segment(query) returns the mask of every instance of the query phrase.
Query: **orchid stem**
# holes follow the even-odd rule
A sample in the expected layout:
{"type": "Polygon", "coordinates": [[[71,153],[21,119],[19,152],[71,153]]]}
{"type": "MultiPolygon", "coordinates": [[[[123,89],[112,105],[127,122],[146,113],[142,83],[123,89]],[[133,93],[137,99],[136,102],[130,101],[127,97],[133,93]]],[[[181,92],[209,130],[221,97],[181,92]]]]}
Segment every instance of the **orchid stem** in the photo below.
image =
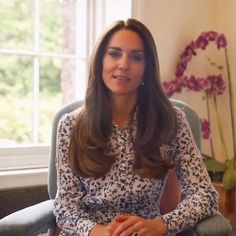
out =
{"type": "MultiPolygon", "coordinates": [[[[208,121],[212,120],[211,119],[210,111],[209,100],[209,96],[207,92],[206,93],[206,99],[207,109],[207,113],[208,121]]],[[[210,147],[212,156],[214,159],[215,155],[213,145],[212,137],[210,137],[209,141],[210,143],[210,147]]]]}
{"type": "Polygon", "coordinates": [[[220,120],[219,112],[218,110],[218,106],[217,102],[216,97],[217,96],[213,95],[213,101],[215,108],[217,120],[217,122],[219,130],[220,139],[222,144],[222,148],[225,155],[227,161],[229,159],[228,155],[228,151],[227,150],[225,141],[224,137],[223,130],[220,120]]]}
{"type": "Polygon", "coordinates": [[[235,129],[235,125],[234,121],[235,121],[234,107],[234,103],[232,87],[231,75],[229,63],[227,48],[225,48],[225,58],[226,62],[227,76],[228,80],[229,98],[230,107],[231,121],[232,130],[233,146],[233,159],[235,159],[236,161],[236,138],[235,129]]]}

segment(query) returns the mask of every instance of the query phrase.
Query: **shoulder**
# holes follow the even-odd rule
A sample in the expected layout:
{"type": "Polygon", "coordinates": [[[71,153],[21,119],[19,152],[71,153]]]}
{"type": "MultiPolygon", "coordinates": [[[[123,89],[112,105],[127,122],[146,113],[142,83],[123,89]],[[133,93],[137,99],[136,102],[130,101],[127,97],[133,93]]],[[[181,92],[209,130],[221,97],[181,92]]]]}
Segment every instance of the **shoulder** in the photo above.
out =
{"type": "Polygon", "coordinates": [[[183,109],[178,107],[174,107],[174,108],[176,115],[176,116],[178,127],[182,125],[187,122],[187,118],[185,113],[183,109]]]}
{"type": "Polygon", "coordinates": [[[182,117],[186,115],[185,114],[183,110],[183,108],[177,107],[175,105],[174,109],[177,117],[177,119],[179,119],[184,118],[182,117]]]}
{"type": "Polygon", "coordinates": [[[81,108],[79,108],[69,113],[65,113],[60,119],[58,125],[58,132],[67,133],[71,133],[71,132],[74,128],[76,124],[77,119],[81,111],[81,108]]]}
{"type": "Polygon", "coordinates": [[[186,114],[182,108],[179,108],[175,107],[174,110],[175,108],[177,123],[177,132],[176,137],[181,138],[186,137],[184,136],[188,136],[188,137],[192,135],[191,133],[192,133],[188,119],[186,114]]]}

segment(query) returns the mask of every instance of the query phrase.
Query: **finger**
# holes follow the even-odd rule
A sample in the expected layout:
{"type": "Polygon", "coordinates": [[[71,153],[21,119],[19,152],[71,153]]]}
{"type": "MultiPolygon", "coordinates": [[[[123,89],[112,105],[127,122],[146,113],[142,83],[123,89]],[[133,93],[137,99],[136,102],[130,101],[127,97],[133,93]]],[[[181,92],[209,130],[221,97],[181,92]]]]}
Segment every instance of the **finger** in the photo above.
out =
{"type": "Polygon", "coordinates": [[[127,220],[120,223],[119,224],[119,225],[115,230],[112,236],[120,236],[121,232],[122,233],[128,228],[132,225],[132,221],[128,218],[127,220]]]}
{"type": "Polygon", "coordinates": [[[132,229],[131,231],[129,230],[128,229],[137,223],[138,219],[139,218],[133,217],[127,217],[127,220],[126,220],[119,224],[119,225],[116,229],[113,234],[113,236],[117,236],[123,234],[125,236],[127,235],[128,236],[132,233],[132,229]]]}
{"type": "Polygon", "coordinates": [[[143,228],[145,229],[142,229],[136,232],[140,233],[139,234],[139,236],[147,236],[148,234],[147,233],[147,229],[143,228]]]}
{"type": "Polygon", "coordinates": [[[129,217],[130,216],[124,215],[118,215],[113,219],[118,222],[122,222],[126,221],[129,217]]]}
{"type": "Polygon", "coordinates": [[[113,220],[112,222],[107,225],[107,231],[109,236],[111,236],[120,223],[113,220]]]}
{"type": "Polygon", "coordinates": [[[140,234],[144,229],[144,227],[143,222],[139,221],[135,221],[134,224],[133,224],[129,227],[123,232],[119,235],[122,236],[129,236],[136,232],[140,232],[139,233],[140,236],[142,235],[140,234]]]}

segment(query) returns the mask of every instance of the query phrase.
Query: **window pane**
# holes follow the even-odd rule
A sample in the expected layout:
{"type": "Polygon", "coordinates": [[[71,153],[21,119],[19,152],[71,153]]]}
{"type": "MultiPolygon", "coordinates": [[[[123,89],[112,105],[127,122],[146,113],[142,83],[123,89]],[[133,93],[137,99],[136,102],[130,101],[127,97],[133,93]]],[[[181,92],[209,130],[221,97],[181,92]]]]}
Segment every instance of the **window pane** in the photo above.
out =
{"type": "Polygon", "coordinates": [[[75,100],[75,59],[43,58],[40,61],[40,112],[39,143],[49,143],[50,139],[51,127],[53,117],[62,105],[71,101],[75,100]]]}
{"type": "Polygon", "coordinates": [[[25,1],[19,0],[0,0],[0,14],[1,18],[0,23],[0,47],[7,49],[21,49],[32,50],[33,46],[33,9],[33,0],[23,0],[25,1]]]}
{"type": "Polygon", "coordinates": [[[76,27],[78,31],[77,36],[77,46],[78,50],[77,52],[78,56],[82,58],[86,58],[87,54],[88,40],[88,33],[87,35],[88,30],[87,13],[87,0],[79,0],[77,1],[78,7],[77,5],[78,10],[77,17],[77,23],[76,27]]]}
{"type": "Polygon", "coordinates": [[[77,60],[76,76],[75,81],[76,93],[75,95],[77,100],[84,100],[85,96],[85,94],[87,83],[88,76],[87,75],[87,65],[85,60],[77,60]]]}
{"type": "Polygon", "coordinates": [[[32,61],[29,57],[11,56],[0,56],[0,105],[1,109],[0,124],[0,146],[23,144],[32,143],[32,77],[32,61]]]}
{"type": "Polygon", "coordinates": [[[39,143],[49,144],[51,136],[51,130],[53,117],[62,105],[60,80],[61,74],[61,59],[47,58],[41,58],[40,61],[40,97],[39,120],[39,132],[38,137],[39,143]]]}
{"type": "MultiPolygon", "coordinates": [[[[40,50],[46,52],[62,53],[63,51],[63,39],[64,35],[70,36],[66,30],[71,30],[71,29],[75,30],[75,27],[69,25],[73,19],[69,18],[68,17],[69,23],[68,21],[66,22],[67,26],[65,30],[63,30],[64,19],[66,16],[66,14],[75,15],[75,13],[72,13],[77,9],[73,8],[69,8],[64,6],[63,3],[68,1],[48,0],[46,1],[41,1],[40,4],[40,18],[41,22],[40,27],[40,50]]],[[[69,1],[67,2],[72,2],[73,1],[69,1]]],[[[66,52],[69,53],[71,52],[66,52]]]]}

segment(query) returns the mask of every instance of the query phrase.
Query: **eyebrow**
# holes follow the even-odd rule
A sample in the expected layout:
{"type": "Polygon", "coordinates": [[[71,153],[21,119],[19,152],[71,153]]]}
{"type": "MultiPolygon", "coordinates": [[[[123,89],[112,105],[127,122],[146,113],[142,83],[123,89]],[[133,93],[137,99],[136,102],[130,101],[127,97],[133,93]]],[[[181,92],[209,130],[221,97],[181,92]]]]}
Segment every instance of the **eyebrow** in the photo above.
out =
{"type": "MultiPolygon", "coordinates": [[[[115,50],[122,51],[122,49],[118,47],[111,47],[113,46],[109,47],[108,46],[107,50],[111,49],[115,50]]],[[[130,51],[133,52],[137,52],[144,53],[144,50],[142,49],[134,49],[130,51]]]]}

